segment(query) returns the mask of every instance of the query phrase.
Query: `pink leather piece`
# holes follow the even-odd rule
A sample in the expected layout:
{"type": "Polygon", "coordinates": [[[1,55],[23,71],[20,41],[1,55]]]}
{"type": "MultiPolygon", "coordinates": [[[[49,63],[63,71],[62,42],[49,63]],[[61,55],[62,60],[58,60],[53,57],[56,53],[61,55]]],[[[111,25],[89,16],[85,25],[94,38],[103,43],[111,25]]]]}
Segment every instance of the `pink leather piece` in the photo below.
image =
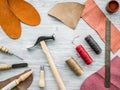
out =
{"type": "MultiPolygon", "coordinates": [[[[87,22],[89,26],[90,25],[93,29],[97,31],[97,32],[100,36],[103,41],[105,42],[105,22],[107,19],[107,18],[104,14],[99,8],[93,0],[87,0],[87,2],[85,4],[85,8],[81,16],[86,22],[86,24],[87,22]]],[[[111,49],[113,53],[117,52],[118,49],[120,49],[120,42],[119,44],[120,40],[120,32],[112,23],[111,26],[111,49]]]]}
{"type": "Polygon", "coordinates": [[[85,80],[81,86],[80,90],[120,90],[120,57],[116,56],[116,57],[112,59],[111,64],[111,84],[110,88],[105,88],[104,83],[104,75],[105,67],[101,68],[100,70],[89,77],[85,80]]]}

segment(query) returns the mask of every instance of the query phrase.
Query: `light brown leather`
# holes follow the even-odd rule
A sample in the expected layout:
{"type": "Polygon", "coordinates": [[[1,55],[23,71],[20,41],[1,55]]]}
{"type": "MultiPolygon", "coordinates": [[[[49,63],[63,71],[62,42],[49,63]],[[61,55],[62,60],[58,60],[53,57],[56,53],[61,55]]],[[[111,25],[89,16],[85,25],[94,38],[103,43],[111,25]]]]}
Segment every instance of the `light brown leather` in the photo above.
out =
{"type": "Polygon", "coordinates": [[[82,12],[84,8],[84,5],[81,4],[76,2],[67,2],[63,3],[59,3],[54,6],[48,13],[50,15],[58,19],[64,23],[66,25],[73,29],[75,29],[75,27],[76,27],[79,20],[82,12]]]}
{"type": "Polygon", "coordinates": [[[8,0],[8,1],[10,8],[15,15],[23,22],[26,24],[33,25],[38,25],[40,22],[40,15],[39,14],[34,7],[25,1],[23,0],[8,0]]]}
{"type": "Polygon", "coordinates": [[[13,14],[9,8],[9,6],[7,0],[0,0],[0,24],[5,33],[11,38],[16,39],[20,37],[21,33],[21,26],[19,21],[15,15],[13,14]]]}
{"type": "MultiPolygon", "coordinates": [[[[11,90],[27,90],[27,89],[31,84],[33,80],[33,75],[30,75],[26,80],[22,82],[18,85],[11,90]]],[[[14,80],[18,78],[20,78],[18,77],[25,73],[29,71],[28,69],[27,71],[26,71],[23,73],[10,78],[4,81],[1,81],[0,84],[0,89],[1,89],[8,84],[14,80]]]]}

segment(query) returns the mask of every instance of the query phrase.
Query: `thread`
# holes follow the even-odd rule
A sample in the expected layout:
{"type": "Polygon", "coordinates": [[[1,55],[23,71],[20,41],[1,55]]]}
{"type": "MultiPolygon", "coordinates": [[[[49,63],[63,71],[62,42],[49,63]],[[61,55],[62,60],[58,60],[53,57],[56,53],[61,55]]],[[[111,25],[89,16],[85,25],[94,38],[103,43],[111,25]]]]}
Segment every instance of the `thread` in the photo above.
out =
{"type": "Polygon", "coordinates": [[[86,42],[90,45],[90,47],[94,50],[96,54],[100,54],[102,51],[102,50],[95,40],[93,39],[91,35],[87,35],[89,36],[85,37],[86,42]]]}
{"type": "Polygon", "coordinates": [[[83,71],[83,70],[77,62],[73,57],[70,57],[67,61],[66,59],[66,64],[70,67],[73,72],[78,76],[82,75],[83,71]]]}
{"type": "Polygon", "coordinates": [[[82,45],[78,45],[76,48],[76,50],[81,57],[85,62],[86,64],[90,64],[94,61],[92,59],[86,51],[82,45]]]}

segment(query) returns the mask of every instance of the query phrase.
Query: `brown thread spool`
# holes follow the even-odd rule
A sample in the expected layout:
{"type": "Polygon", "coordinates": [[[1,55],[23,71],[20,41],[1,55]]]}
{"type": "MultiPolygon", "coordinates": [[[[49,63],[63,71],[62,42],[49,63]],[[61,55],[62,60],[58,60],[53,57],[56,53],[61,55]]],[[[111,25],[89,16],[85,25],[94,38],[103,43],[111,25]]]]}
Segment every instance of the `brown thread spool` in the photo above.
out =
{"type": "Polygon", "coordinates": [[[113,13],[117,11],[118,11],[119,7],[119,3],[115,0],[111,0],[110,3],[109,1],[106,7],[106,9],[109,13],[113,13]]]}
{"type": "Polygon", "coordinates": [[[78,76],[82,75],[83,71],[83,70],[73,57],[71,57],[67,60],[66,61],[67,65],[69,66],[74,73],[78,76]]]}

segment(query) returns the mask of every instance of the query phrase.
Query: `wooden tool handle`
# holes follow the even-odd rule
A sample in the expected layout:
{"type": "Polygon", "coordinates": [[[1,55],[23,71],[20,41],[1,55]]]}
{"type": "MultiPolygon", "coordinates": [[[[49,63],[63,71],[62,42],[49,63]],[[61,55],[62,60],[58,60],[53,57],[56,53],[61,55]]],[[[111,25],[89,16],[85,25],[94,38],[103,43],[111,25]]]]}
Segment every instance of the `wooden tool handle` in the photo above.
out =
{"type": "Polygon", "coordinates": [[[18,85],[21,81],[23,81],[29,77],[32,73],[34,71],[31,70],[22,75],[17,79],[15,80],[18,85]]]}
{"type": "Polygon", "coordinates": [[[0,90],[11,90],[18,84],[14,81],[13,81],[7,85],[0,90]]]}
{"type": "Polygon", "coordinates": [[[54,76],[58,84],[60,90],[66,90],[66,89],[62,80],[62,78],[61,78],[59,73],[56,67],[51,55],[50,54],[48,49],[45,43],[45,41],[41,41],[40,44],[42,48],[44,53],[45,53],[46,56],[51,69],[54,76]]]}
{"type": "Polygon", "coordinates": [[[4,53],[9,53],[9,51],[6,47],[0,46],[0,51],[4,53]]]}
{"type": "Polygon", "coordinates": [[[44,71],[41,71],[40,74],[39,86],[40,88],[44,88],[45,86],[45,82],[44,71]]]}
{"type": "Polygon", "coordinates": [[[6,70],[11,68],[11,65],[1,65],[0,68],[0,70],[6,70]]]}

